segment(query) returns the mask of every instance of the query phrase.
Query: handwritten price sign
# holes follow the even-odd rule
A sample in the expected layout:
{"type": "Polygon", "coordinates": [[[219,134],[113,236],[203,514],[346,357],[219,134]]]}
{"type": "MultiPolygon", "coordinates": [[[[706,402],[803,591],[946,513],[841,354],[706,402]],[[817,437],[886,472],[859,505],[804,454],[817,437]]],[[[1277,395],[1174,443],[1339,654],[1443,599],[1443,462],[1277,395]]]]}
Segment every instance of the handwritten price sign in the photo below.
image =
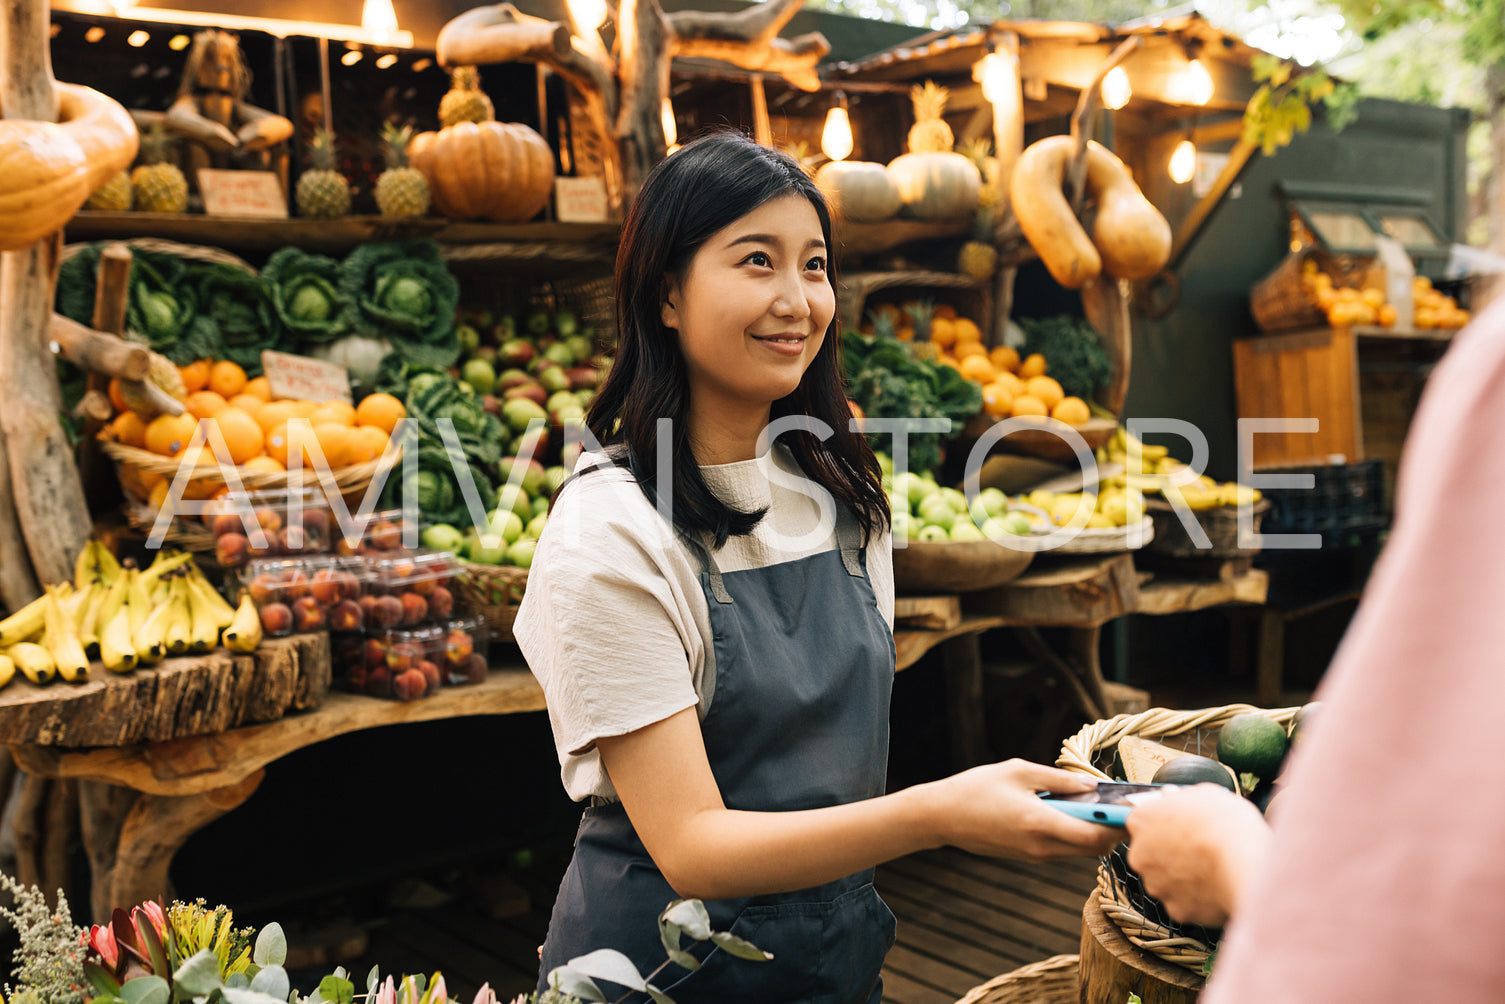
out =
{"type": "Polygon", "coordinates": [[[342,366],[308,357],[266,350],[261,353],[263,365],[274,397],[279,398],[305,400],[320,403],[335,400],[353,403],[347,370],[342,366]]]}
{"type": "Polygon", "coordinates": [[[277,175],[273,172],[244,170],[226,170],[205,168],[198,171],[199,186],[204,202],[206,215],[254,217],[286,219],[288,215],[286,200],[277,175]]]}

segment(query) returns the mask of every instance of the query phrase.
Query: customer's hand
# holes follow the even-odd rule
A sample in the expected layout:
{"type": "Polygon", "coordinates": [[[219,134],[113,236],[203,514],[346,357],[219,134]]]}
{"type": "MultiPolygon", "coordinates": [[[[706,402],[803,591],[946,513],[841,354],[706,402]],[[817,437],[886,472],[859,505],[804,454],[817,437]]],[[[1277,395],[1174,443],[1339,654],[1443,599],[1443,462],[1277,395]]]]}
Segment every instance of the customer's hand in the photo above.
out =
{"type": "Polygon", "coordinates": [[[1217,784],[1201,784],[1186,788],[1168,790],[1164,795],[1138,805],[1128,817],[1128,863],[1143,881],[1146,892],[1158,899],[1177,921],[1214,926],[1223,925],[1233,913],[1248,880],[1263,858],[1270,831],[1256,806],[1217,784]]]}
{"type": "Polygon", "coordinates": [[[943,841],[977,854],[1031,860],[1104,855],[1123,839],[1123,830],[1078,820],[1042,802],[1037,793],[1044,790],[1062,793],[1089,791],[1096,785],[1090,777],[1017,759],[978,767],[931,784],[932,805],[943,841]]]}

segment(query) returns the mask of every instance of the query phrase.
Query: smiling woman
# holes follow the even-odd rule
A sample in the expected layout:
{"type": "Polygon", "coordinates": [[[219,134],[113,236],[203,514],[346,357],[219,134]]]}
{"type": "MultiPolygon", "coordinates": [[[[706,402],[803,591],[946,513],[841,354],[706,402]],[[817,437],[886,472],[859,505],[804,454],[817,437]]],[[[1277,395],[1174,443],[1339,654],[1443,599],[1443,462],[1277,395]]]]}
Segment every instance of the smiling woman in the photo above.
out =
{"type": "Polygon", "coordinates": [[[646,974],[665,959],[655,918],[676,897],[703,898],[713,927],[751,941],[774,958],[750,963],[717,948],[682,978],[660,973],[653,982],[679,1002],[873,1004],[882,998],[881,966],[894,935],[894,918],[871,885],[873,865],[921,848],[954,842],[978,852],[1029,856],[1104,852],[1116,837],[1044,806],[1034,791],[1089,788],[1077,776],[1035,765],[1003,763],[885,796],[889,701],[895,662],[891,539],[876,459],[850,424],[838,362],[830,213],[810,178],[788,157],[733,133],[690,142],[651,173],[627,215],[617,262],[618,356],[587,420],[600,442],[556,493],[513,631],[543,689],[566,788],[576,800],[589,800],[542,952],[541,990],[553,969],[596,949],[615,948],[646,974]],[[769,446],[771,427],[794,426],[769,446]]]}

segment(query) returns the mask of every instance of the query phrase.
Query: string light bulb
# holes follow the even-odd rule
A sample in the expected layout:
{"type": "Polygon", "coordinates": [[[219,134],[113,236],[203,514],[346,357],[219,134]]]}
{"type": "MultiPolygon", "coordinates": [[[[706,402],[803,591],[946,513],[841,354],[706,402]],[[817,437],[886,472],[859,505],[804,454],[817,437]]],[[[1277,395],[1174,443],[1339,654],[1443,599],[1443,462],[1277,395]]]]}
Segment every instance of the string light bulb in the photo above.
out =
{"type": "Polygon", "coordinates": [[[1173,182],[1180,184],[1184,184],[1191,180],[1195,172],[1197,160],[1195,147],[1190,139],[1183,139],[1175,148],[1169,162],[1169,174],[1173,182]]]}
{"type": "Polygon", "coordinates": [[[1006,98],[1012,91],[1017,89],[1017,58],[1011,52],[994,49],[984,56],[979,67],[974,72],[974,78],[980,82],[984,98],[991,103],[996,104],[1006,98]]]}
{"type": "Polygon", "coordinates": [[[854,142],[845,93],[838,90],[835,103],[828,111],[821,139],[821,150],[832,162],[844,160],[853,152],[854,142]]]}
{"type": "Polygon", "coordinates": [[[384,40],[389,33],[395,33],[398,29],[398,23],[392,0],[365,0],[362,15],[362,27],[374,33],[378,40],[384,40]]]}
{"type": "Polygon", "coordinates": [[[375,65],[381,69],[386,69],[391,67],[397,63],[399,57],[394,53],[386,53],[377,58],[375,65]]]}
{"type": "Polygon", "coordinates": [[[172,51],[180,51],[188,47],[191,41],[188,35],[182,34],[177,34],[170,39],[168,45],[172,51]]]}
{"type": "Polygon", "coordinates": [[[603,0],[567,0],[571,16],[578,28],[584,31],[596,30],[603,26],[608,18],[609,14],[607,3],[603,0]]]}
{"type": "Polygon", "coordinates": [[[1211,100],[1215,89],[1211,75],[1202,59],[1197,57],[1189,62],[1187,82],[1188,94],[1193,104],[1201,106],[1205,106],[1211,100]]]}
{"type": "Polygon", "coordinates": [[[1121,66],[1116,66],[1110,70],[1102,82],[1101,89],[1103,104],[1111,110],[1121,109],[1127,105],[1132,95],[1132,88],[1126,70],[1121,66]]]}
{"type": "Polygon", "coordinates": [[[127,38],[128,45],[135,47],[142,47],[149,41],[150,37],[149,33],[144,30],[135,30],[127,38]]]}
{"type": "Polygon", "coordinates": [[[341,64],[348,67],[354,65],[361,61],[363,54],[359,49],[349,49],[341,57],[341,64]]]}
{"type": "Polygon", "coordinates": [[[667,147],[674,147],[677,143],[677,125],[671,99],[667,95],[663,100],[661,107],[661,123],[667,147]]]}

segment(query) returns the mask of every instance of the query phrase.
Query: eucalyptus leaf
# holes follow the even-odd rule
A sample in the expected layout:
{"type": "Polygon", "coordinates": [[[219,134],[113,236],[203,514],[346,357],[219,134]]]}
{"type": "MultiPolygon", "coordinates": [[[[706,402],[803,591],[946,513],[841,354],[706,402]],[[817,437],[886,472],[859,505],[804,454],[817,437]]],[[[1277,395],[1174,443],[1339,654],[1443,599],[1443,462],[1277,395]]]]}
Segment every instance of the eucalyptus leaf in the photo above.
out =
{"type": "Polygon", "coordinates": [[[693,955],[687,952],[679,950],[672,950],[668,952],[669,959],[681,967],[693,972],[700,968],[700,961],[693,955]]]}
{"type": "MultiPolygon", "coordinates": [[[[334,975],[324,977],[318,985],[317,992],[330,1004],[353,1004],[355,987],[349,979],[345,978],[344,969],[337,969],[334,975]]],[[[375,971],[373,969],[373,980],[375,971]]]]}
{"type": "Polygon", "coordinates": [[[219,961],[214,952],[208,949],[202,949],[183,963],[173,975],[174,986],[193,995],[205,994],[222,986],[219,961]]]}
{"type": "Polygon", "coordinates": [[[254,990],[244,989],[227,988],[222,991],[225,1004],[286,1004],[285,997],[277,997],[254,990]]]}
{"type": "Polygon", "coordinates": [[[661,915],[661,919],[675,925],[691,938],[704,941],[711,936],[711,923],[709,915],[703,903],[699,900],[677,900],[669,905],[661,915]]]}
{"type": "Polygon", "coordinates": [[[624,954],[617,950],[603,948],[569,960],[566,965],[570,969],[596,979],[604,980],[639,991],[646,990],[646,982],[632,961],[624,954]]]}
{"type": "Polygon", "coordinates": [[[659,921],[659,928],[662,945],[671,957],[680,950],[681,938],[681,931],[678,926],[665,920],[661,914],[659,921]]]}
{"type": "Polygon", "coordinates": [[[171,990],[165,980],[157,976],[150,976],[130,980],[121,986],[119,997],[128,1004],[171,1004],[171,990]]]}
{"type": "Polygon", "coordinates": [[[655,1004],[675,1004],[674,1000],[651,984],[647,986],[646,991],[655,1004]]]}
{"type": "Polygon", "coordinates": [[[603,1002],[607,1000],[603,992],[589,977],[571,970],[567,967],[558,967],[550,972],[548,981],[551,988],[573,996],[585,1002],[603,1002]]]}
{"type": "Polygon", "coordinates": [[[291,989],[288,975],[285,969],[279,964],[273,964],[263,968],[251,982],[250,989],[280,998],[285,1001],[291,989]]]}
{"type": "Polygon", "coordinates": [[[253,953],[253,961],[259,966],[280,966],[285,962],[287,955],[287,941],[280,924],[273,922],[263,927],[257,937],[253,953]]]}
{"type": "Polygon", "coordinates": [[[234,973],[225,978],[223,986],[241,989],[249,989],[252,985],[252,975],[245,972],[234,973]]]}
{"type": "Polygon", "coordinates": [[[710,938],[716,945],[736,957],[753,961],[764,962],[772,959],[773,955],[760,949],[751,943],[727,932],[712,932],[710,938]]]}
{"type": "Polygon", "coordinates": [[[373,965],[368,974],[366,980],[366,988],[368,994],[374,994],[380,981],[380,977],[379,966],[373,965]]]}

